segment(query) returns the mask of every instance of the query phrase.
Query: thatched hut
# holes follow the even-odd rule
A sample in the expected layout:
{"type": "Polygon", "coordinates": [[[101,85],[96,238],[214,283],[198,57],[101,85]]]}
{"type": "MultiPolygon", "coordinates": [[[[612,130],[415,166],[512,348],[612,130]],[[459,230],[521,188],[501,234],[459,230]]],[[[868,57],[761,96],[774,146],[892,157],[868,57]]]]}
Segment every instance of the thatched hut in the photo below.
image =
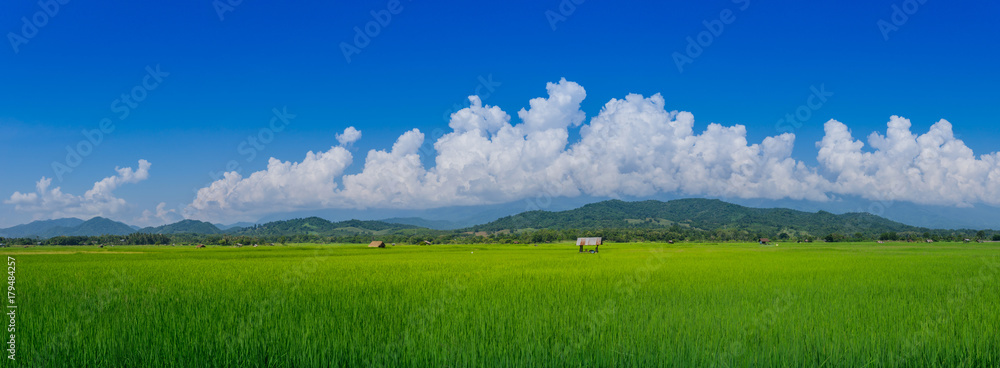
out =
{"type": "Polygon", "coordinates": [[[595,246],[595,252],[602,243],[602,237],[588,237],[586,238],[577,238],[577,244],[579,247],[579,252],[583,254],[584,250],[583,247],[592,245],[595,246]]]}
{"type": "Polygon", "coordinates": [[[386,246],[384,242],[382,241],[373,241],[367,246],[370,247],[381,248],[385,248],[386,246]]]}

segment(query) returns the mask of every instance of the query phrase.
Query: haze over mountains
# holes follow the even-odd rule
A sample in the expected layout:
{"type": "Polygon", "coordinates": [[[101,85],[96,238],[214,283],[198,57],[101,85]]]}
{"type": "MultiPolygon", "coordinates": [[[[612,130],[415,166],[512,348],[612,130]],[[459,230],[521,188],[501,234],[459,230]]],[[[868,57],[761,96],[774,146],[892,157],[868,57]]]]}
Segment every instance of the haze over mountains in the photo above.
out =
{"type": "Polygon", "coordinates": [[[46,238],[60,236],[126,235],[137,232],[153,234],[222,234],[264,236],[278,236],[304,234],[329,236],[396,231],[414,232],[436,230],[454,230],[462,232],[491,232],[539,229],[663,228],[675,226],[709,231],[732,228],[763,233],[792,232],[820,235],[837,232],[844,233],[862,232],[867,233],[923,231],[928,229],[904,224],[866,213],[849,213],[837,215],[827,212],[806,212],[781,208],[753,208],[711,199],[681,199],[664,202],[653,200],[631,202],[612,200],[589,204],[570,210],[555,212],[537,210],[524,212],[476,225],[463,227],[459,222],[425,219],[416,217],[387,219],[379,221],[350,220],[334,222],[316,216],[223,228],[207,222],[192,220],[185,220],[162,226],[137,229],[126,224],[99,217],[84,221],[76,218],[37,221],[0,230],[1,237],[33,237],[46,238]]]}
{"type": "Polygon", "coordinates": [[[101,217],[95,217],[85,221],[80,219],[72,218],[38,221],[5,229],[0,229],[0,236],[13,238],[22,237],[31,237],[48,238],[58,236],[74,236],[111,235],[125,235],[133,233],[138,229],[126,224],[101,217]]]}
{"type": "Polygon", "coordinates": [[[834,233],[868,233],[921,231],[925,229],[899,223],[866,213],[850,213],[838,215],[823,211],[812,213],[780,208],[765,209],[745,207],[717,200],[699,199],[681,199],[665,202],[651,200],[636,202],[613,200],[586,205],[577,209],[558,212],[532,211],[502,218],[486,224],[474,226],[470,230],[478,232],[493,232],[508,229],[590,229],[661,228],[673,226],[705,230],[736,229],[767,234],[782,232],[804,233],[815,235],[834,233]]]}

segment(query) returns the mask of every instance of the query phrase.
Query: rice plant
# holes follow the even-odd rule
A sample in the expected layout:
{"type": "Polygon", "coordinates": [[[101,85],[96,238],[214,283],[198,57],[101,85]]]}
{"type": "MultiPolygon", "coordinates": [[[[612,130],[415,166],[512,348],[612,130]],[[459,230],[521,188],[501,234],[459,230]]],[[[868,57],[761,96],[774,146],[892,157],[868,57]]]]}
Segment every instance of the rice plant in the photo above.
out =
{"type": "Polygon", "coordinates": [[[996,367],[1000,360],[1000,248],[984,244],[782,244],[775,248],[752,244],[637,244],[606,244],[598,254],[580,253],[569,243],[532,246],[399,246],[382,249],[356,245],[305,245],[250,248],[138,247],[45,247],[7,250],[7,255],[18,259],[17,360],[4,359],[4,366],[49,367],[71,366],[250,367],[373,366],[398,367],[457,366],[517,367],[534,366],[741,366],[906,367],[929,366],[996,367]]]}

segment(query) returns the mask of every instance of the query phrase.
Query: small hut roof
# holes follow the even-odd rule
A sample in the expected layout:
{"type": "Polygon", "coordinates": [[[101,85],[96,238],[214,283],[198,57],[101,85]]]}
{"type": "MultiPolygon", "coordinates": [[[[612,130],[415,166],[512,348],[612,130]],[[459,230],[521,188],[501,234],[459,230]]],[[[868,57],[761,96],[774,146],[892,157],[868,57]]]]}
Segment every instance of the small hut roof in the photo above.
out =
{"type": "Polygon", "coordinates": [[[577,245],[580,246],[602,245],[602,238],[600,237],[588,237],[584,238],[578,238],[577,241],[577,245]]]}
{"type": "Polygon", "coordinates": [[[368,247],[385,247],[385,243],[382,241],[372,241],[369,245],[368,247]]]}

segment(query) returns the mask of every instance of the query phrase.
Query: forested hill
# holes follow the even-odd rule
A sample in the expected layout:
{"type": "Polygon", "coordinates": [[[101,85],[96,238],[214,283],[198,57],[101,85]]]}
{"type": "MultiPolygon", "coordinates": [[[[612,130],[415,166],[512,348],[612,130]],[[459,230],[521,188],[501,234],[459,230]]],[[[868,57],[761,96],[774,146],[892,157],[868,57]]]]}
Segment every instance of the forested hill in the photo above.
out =
{"type": "Polygon", "coordinates": [[[216,226],[206,222],[187,220],[163,226],[136,230],[122,223],[99,217],[85,221],[74,219],[43,221],[0,230],[0,244],[35,244],[35,236],[44,239],[72,237],[78,238],[50,240],[50,244],[91,244],[112,241],[122,244],[208,243],[225,245],[287,242],[340,242],[363,243],[373,240],[407,244],[423,243],[536,242],[571,240],[581,236],[600,236],[611,241],[657,241],[680,240],[751,241],[762,237],[793,240],[861,241],[866,240],[938,240],[991,239],[1000,240],[1000,233],[992,230],[933,230],[906,225],[866,213],[852,213],[837,215],[822,211],[814,213],[778,208],[767,209],[746,207],[717,200],[701,199],[682,199],[665,202],[652,200],[636,202],[613,200],[590,204],[572,210],[557,212],[533,211],[505,217],[492,222],[459,230],[435,230],[417,226],[379,221],[354,220],[334,222],[318,217],[300,218],[221,230],[216,226]],[[134,233],[143,237],[80,238],[89,236],[110,235],[120,236],[134,233]],[[9,234],[22,234],[34,231],[31,236],[9,234]]]}
{"type": "Polygon", "coordinates": [[[38,221],[5,229],[0,229],[0,236],[13,238],[22,237],[31,237],[48,238],[58,236],[86,236],[109,235],[124,235],[136,232],[133,228],[126,224],[101,217],[95,217],[86,221],[74,218],[38,221]]]}
{"type": "Polygon", "coordinates": [[[472,227],[467,230],[478,232],[514,231],[528,229],[617,229],[667,228],[676,226],[680,229],[696,229],[710,231],[731,229],[768,234],[776,234],[785,230],[790,233],[827,234],[832,233],[853,234],[858,232],[869,234],[888,232],[921,231],[927,230],[895,222],[869,213],[852,213],[837,215],[822,211],[814,213],[778,208],[767,209],[746,207],[712,199],[680,199],[666,202],[651,200],[636,202],[612,200],[589,204],[577,209],[558,212],[532,211],[502,218],[489,223],[472,227]]]}
{"type": "Polygon", "coordinates": [[[228,229],[225,233],[235,235],[262,236],[314,235],[325,236],[338,236],[368,233],[384,233],[399,230],[422,229],[416,226],[375,221],[352,220],[337,222],[333,222],[317,217],[310,217],[306,218],[278,221],[249,227],[228,229]]]}
{"type": "Polygon", "coordinates": [[[217,234],[223,232],[217,227],[211,223],[195,220],[183,220],[176,223],[155,227],[149,227],[138,230],[139,233],[156,234],[182,234],[186,233],[197,234],[217,234]]]}
{"type": "Polygon", "coordinates": [[[60,228],[63,229],[71,229],[82,224],[84,220],[73,218],[64,218],[60,219],[34,221],[30,223],[19,225],[4,229],[0,229],[0,236],[13,238],[24,237],[32,237],[47,233],[54,229],[60,228]]]}

